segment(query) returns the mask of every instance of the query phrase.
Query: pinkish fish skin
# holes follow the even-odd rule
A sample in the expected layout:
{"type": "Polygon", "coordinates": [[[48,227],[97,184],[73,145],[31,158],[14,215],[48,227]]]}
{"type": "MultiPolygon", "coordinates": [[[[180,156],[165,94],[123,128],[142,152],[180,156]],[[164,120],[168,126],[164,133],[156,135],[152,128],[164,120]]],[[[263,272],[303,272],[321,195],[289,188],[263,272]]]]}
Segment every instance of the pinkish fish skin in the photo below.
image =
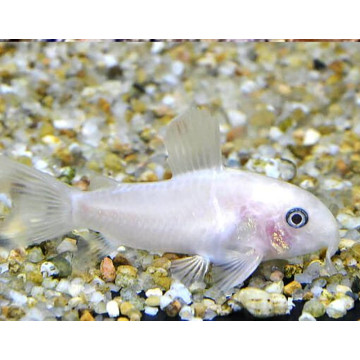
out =
{"type": "Polygon", "coordinates": [[[120,184],[111,180],[95,191],[81,192],[54,179],[50,176],[16,163],[3,156],[0,157],[0,192],[9,192],[16,195],[15,199],[19,204],[14,213],[0,228],[0,233],[9,239],[41,241],[64,234],[76,228],[88,228],[101,233],[111,248],[115,249],[121,245],[152,251],[181,253],[189,256],[174,264],[173,273],[184,282],[202,280],[211,261],[217,270],[215,280],[218,286],[224,290],[240,284],[255,270],[261,261],[272,259],[286,259],[316,251],[324,247],[328,248],[327,261],[331,264],[330,258],[337,249],[339,238],[337,222],[326,206],[312,194],[291,184],[261,175],[244,171],[225,169],[221,163],[220,138],[218,121],[205,111],[191,109],[170,124],[165,140],[169,155],[169,164],[173,172],[173,179],[151,183],[120,184]],[[289,225],[287,215],[290,210],[301,208],[307,213],[307,223],[298,228],[289,225]]]}

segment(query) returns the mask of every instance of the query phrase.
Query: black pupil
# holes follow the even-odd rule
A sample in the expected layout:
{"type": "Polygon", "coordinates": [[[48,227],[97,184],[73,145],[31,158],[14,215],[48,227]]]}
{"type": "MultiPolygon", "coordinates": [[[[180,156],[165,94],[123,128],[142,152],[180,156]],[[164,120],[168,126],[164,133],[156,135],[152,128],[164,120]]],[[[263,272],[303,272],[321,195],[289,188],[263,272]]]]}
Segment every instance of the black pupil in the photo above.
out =
{"type": "Polygon", "coordinates": [[[291,219],[293,223],[297,225],[301,223],[302,221],[302,216],[299,214],[295,214],[293,215],[292,215],[291,219]]]}

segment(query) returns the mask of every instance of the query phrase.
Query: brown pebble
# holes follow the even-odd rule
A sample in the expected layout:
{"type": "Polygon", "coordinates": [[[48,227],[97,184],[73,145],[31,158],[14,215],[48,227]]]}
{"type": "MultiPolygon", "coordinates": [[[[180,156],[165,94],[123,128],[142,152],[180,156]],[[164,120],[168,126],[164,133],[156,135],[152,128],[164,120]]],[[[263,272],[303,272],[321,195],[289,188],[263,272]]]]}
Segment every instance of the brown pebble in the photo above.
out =
{"type": "Polygon", "coordinates": [[[301,265],[291,264],[286,264],[284,268],[284,274],[286,278],[290,278],[296,274],[301,273],[302,271],[302,267],[301,265]]]}
{"type": "Polygon", "coordinates": [[[305,301],[312,299],[313,297],[313,293],[310,291],[309,291],[305,293],[303,297],[303,300],[307,300],[305,301]]]}
{"type": "Polygon", "coordinates": [[[203,303],[194,303],[194,306],[195,316],[200,318],[204,318],[205,314],[207,308],[206,307],[203,303]]]}
{"type": "Polygon", "coordinates": [[[102,260],[102,261],[100,265],[101,276],[104,281],[108,282],[112,282],[115,280],[116,274],[116,270],[112,260],[110,258],[106,257],[102,260]]]}
{"type": "Polygon", "coordinates": [[[90,183],[90,181],[86,176],[82,176],[80,180],[74,183],[73,186],[83,191],[87,191],[89,187],[90,183]]]}
{"type": "Polygon", "coordinates": [[[174,253],[165,253],[164,252],[163,257],[169,259],[171,261],[178,259],[179,259],[179,255],[178,255],[174,253]]]}
{"type": "Polygon", "coordinates": [[[178,314],[181,309],[181,303],[177,300],[175,300],[171,302],[165,309],[166,314],[170,317],[174,317],[178,314]]]}
{"type": "Polygon", "coordinates": [[[113,264],[117,267],[121,265],[131,265],[129,261],[123,256],[121,254],[117,254],[113,259],[113,264]]]}
{"type": "Polygon", "coordinates": [[[291,282],[285,286],[284,287],[284,291],[283,291],[285,295],[290,296],[294,293],[295,290],[303,288],[302,287],[300,283],[296,281],[293,281],[291,282]]]}
{"type": "Polygon", "coordinates": [[[166,270],[170,269],[171,263],[171,261],[167,258],[163,257],[159,257],[153,261],[152,266],[166,269],[166,270]]]}
{"type": "Polygon", "coordinates": [[[226,141],[228,142],[232,142],[237,139],[242,138],[244,137],[245,129],[245,127],[240,126],[238,127],[233,128],[227,133],[226,137],[226,141]]]}
{"type": "Polygon", "coordinates": [[[80,321],[95,321],[95,320],[91,313],[87,310],[85,310],[80,318],[80,321]]]}

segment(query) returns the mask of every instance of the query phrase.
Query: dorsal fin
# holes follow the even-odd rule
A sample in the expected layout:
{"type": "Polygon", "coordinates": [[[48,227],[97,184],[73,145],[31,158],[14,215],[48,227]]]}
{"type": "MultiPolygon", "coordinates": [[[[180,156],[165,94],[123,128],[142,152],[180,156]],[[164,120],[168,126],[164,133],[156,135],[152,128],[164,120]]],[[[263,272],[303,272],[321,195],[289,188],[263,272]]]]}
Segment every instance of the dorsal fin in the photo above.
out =
{"type": "Polygon", "coordinates": [[[208,169],[221,170],[222,166],[222,159],[220,138],[219,123],[218,119],[210,114],[208,111],[191,108],[183,114],[179,116],[170,123],[167,130],[164,142],[168,152],[168,162],[174,176],[187,172],[204,169],[208,169]]]}

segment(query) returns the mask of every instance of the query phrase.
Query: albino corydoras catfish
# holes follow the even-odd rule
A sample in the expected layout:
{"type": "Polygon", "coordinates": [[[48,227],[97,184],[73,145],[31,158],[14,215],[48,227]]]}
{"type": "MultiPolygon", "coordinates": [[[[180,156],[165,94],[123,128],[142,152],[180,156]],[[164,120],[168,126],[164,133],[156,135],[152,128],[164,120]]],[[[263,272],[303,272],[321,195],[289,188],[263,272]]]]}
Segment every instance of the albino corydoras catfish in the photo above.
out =
{"type": "Polygon", "coordinates": [[[179,253],[189,255],[173,262],[171,270],[173,275],[186,283],[201,280],[207,272],[210,262],[214,267],[214,278],[218,287],[224,290],[240,284],[265,260],[290,258],[327,248],[327,263],[337,249],[339,234],[336,220],[326,206],[312,194],[291,184],[251,172],[223,168],[218,120],[205,110],[190,109],[169,124],[165,138],[169,164],[173,175],[170,180],[147,183],[118,183],[113,180],[93,191],[81,191],[65,184],[46,174],[10,160],[4,156],[0,156],[0,192],[10,194],[13,202],[12,214],[1,224],[0,235],[15,242],[24,238],[27,242],[39,242],[60,236],[74,229],[87,228],[101,233],[108,245],[115,249],[121,245],[152,251],[179,253]]]}

